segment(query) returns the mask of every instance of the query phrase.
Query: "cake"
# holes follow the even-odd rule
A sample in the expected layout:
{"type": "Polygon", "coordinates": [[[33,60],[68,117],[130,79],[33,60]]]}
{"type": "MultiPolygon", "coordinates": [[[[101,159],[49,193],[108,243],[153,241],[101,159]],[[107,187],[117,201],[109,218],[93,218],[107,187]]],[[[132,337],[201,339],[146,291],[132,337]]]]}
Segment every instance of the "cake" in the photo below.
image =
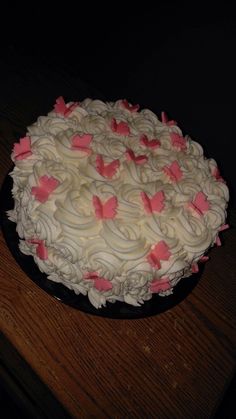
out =
{"type": "Polygon", "coordinates": [[[135,306],[141,305],[156,293],[163,297],[170,295],[179,281],[197,272],[200,264],[208,259],[207,252],[213,245],[220,245],[219,233],[228,227],[226,223],[226,210],[229,197],[226,183],[221,177],[215,160],[206,158],[200,144],[183,133],[175,121],[169,120],[163,111],[160,119],[149,109],[140,110],[138,105],[132,105],[126,100],[105,103],[99,100],[86,99],[80,102],[66,102],[60,96],[47,116],[41,116],[28,128],[25,136],[15,143],[11,156],[15,166],[12,172],[14,207],[8,214],[11,221],[15,222],[21,252],[32,256],[40,271],[46,273],[49,280],[62,284],[77,294],[83,294],[98,309],[110,302],[122,301],[135,306]]]}

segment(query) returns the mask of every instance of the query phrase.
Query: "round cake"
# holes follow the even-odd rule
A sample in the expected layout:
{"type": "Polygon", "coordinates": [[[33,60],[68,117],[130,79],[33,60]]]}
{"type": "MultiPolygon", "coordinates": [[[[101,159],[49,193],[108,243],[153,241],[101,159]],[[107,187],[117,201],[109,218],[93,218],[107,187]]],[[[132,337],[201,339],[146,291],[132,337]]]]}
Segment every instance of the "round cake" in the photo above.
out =
{"type": "Polygon", "coordinates": [[[99,100],[86,99],[79,103],[72,102],[66,103],[61,96],[47,116],[40,116],[36,122],[28,128],[26,136],[13,146],[12,159],[15,165],[12,172],[14,209],[8,212],[9,219],[15,223],[20,239],[19,248],[25,255],[32,255],[41,272],[47,273],[48,279],[61,283],[78,294],[87,295],[92,305],[99,309],[108,302],[122,301],[137,306],[150,299],[155,292],[164,297],[169,295],[180,280],[198,271],[198,264],[207,260],[206,252],[215,244],[220,245],[219,232],[229,227],[225,223],[228,198],[228,189],[220,174],[215,160],[204,157],[202,146],[183,134],[175,121],[169,121],[165,113],[161,114],[161,120],[151,111],[146,109],[140,110],[138,105],[132,105],[125,100],[105,103],[99,100]]]}

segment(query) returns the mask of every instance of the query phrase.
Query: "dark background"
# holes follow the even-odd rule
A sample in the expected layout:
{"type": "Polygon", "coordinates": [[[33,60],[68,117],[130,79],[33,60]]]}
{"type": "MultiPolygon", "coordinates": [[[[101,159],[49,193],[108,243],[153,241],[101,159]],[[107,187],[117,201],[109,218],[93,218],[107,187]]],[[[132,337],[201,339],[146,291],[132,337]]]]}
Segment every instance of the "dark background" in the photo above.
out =
{"type": "Polygon", "coordinates": [[[147,2],[138,3],[114,1],[106,4],[100,2],[87,4],[70,2],[57,3],[53,10],[49,4],[38,3],[25,5],[19,3],[8,8],[2,13],[1,40],[2,47],[0,111],[6,116],[6,110],[18,103],[28,125],[40,114],[47,113],[58,95],[63,94],[66,100],[79,100],[88,95],[110,100],[125,98],[132,102],[151,109],[158,114],[164,109],[169,116],[177,120],[184,133],[189,135],[203,145],[207,157],[213,157],[218,163],[223,176],[227,180],[231,193],[231,202],[235,202],[236,182],[234,148],[235,138],[234,120],[235,110],[235,20],[233,2],[182,2],[161,1],[151,5],[147,2]],[[24,79],[24,89],[19,89],[19,78],[24,79]],[[33,96],[35,104],[33,109],[29,104],[33,96]],[[27,76],[31,81],[31,85],[27,87],[27,76]]]}

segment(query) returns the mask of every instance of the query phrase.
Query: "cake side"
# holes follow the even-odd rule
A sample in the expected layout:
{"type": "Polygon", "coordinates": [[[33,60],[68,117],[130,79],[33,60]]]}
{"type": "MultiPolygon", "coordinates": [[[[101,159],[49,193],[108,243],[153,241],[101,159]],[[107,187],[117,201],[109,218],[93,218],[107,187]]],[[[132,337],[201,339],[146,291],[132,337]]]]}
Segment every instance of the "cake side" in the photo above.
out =
{"type": "Polygon", "coordinates": [[[15,166],[12,172],[14,208],[9,214],[10,219],[15,222],[20,239],[20,249],[24,254],[32,255],[40,270],[46,273],[50,280],[61,283],[78,294],[88,295],[90,301],[97,309],[108,302],[123,301],[129,304],[138,305],[151,298],[152,294],[169,295],[180,279],[198,271],[198,262],[206,260],[206,251],[215,244],[220,244],[219,232],[228,227],[225,223],[227,203],[229,198],[227,186],[220,175],[215,161],[204,156],[202,147],[188,136],[184,136],[175,121],[168,121],[164,113],[161,122],[154,113],[146,109],[141,110],[124,100],[104,103],[98,100],[85,99],[82,103],[66,103],[59,97],[53,110],[46,116],[41,116],[28,130],[25,137],[14,146],[12,157],[15,166]]]}

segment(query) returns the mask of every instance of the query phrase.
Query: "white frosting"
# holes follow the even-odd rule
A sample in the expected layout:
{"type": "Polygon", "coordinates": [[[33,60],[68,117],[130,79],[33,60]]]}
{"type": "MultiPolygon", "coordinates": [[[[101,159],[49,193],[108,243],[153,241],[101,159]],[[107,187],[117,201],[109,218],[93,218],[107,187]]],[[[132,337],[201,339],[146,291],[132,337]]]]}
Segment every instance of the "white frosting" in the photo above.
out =
{"type": "Polygon", "coordinates": [[[20,248],[23,253],[32,255],[40,270],[46,273],[51,280],[62,283],[76,293],[87,294],[92,304],[98,308],[108,301],[124,301],[133,305],[138,305],[151,298],[150,286],[153,280],[168,278],[171,287],[167,290],[160,290],[160,295],[168,295],[180,279],[192,273],[191,267],[214,243],[221,227],[225,222],[228,197],[228,190],[225,183],[216,179],[212,174],[216,166],[215,160],[204,158],[202,147],[196,142],[186,136],[186,149],[182,151],[173,146],[170,137],[170,132],[182,133],[177,125],[162,124],[154,113],[146,109],[139,112],[132,112],[124,107],[121,101],[113,103],[104,103],[98,100],[86,99],[66,117],[53,111],[46,116],[38,118],[37,122],[28,128],[27,136],[31,137],[31,147],[32,155],[22,160],[16,160],[13,152],[12,156],[15,166],[11,175],[14,181],[13,192],[15,203],[14,210],[9,212],[10,219],[17,223],[17,231],[21,239],[20,248]],[[96,218],[93,202],[94,194],[104,202],[112,196],[117,196],[118,205],[115,218],[100,220],[96,218]],[[43,204],[30,192],[44,174],[59,180],[59,185],[43,204]],[[140,195],[143,191],[152,196],[159,191],[164,191],[165,205],[161,212],[146,213],[140,195]],[[149,263],[148,257],[154,245],[164,240],[171,253],[169,260],[161,260],[161,266],[158,270],[149,263]],[[101,176],[96,169],[96,157],[99,153],[107,163],[119,158],[120,165],[112,179],[101,176]],[[84,132],[93,136],[90,146],[92,152],[88,154],[71,148],[71,139],[76,134],[83,136],[84,132]],[[198,192],[204,192],[211,208],[200,216],[188,206],[198,192]],[[111,289],[104,291],[97,289],[93,280],[83,279],[86,272],[96,272],[100,277],[110,281],[111,289]],[[169,166],[173,161],[177,161],[183,174],[180,180],[173,182],[163,171],[163,166],[169,166]],[[126,136],[115,133],[111,130],[111,118],[128,123],[130,135],[126,136]],[[35,244],[29,242],[33,237],[43,240],[48,252],[48,258],[44,261],[37,256],[35,244]],[[126,149],[131,149],[137,155],[146,155],[148,161],[144,164],[137,164],[133,161],[126,161],[126,149]],[[140,137],[144,133],[151,139],[159,139],[161,146],[153,149],[143,146],[140,142],[140,137]]]}

